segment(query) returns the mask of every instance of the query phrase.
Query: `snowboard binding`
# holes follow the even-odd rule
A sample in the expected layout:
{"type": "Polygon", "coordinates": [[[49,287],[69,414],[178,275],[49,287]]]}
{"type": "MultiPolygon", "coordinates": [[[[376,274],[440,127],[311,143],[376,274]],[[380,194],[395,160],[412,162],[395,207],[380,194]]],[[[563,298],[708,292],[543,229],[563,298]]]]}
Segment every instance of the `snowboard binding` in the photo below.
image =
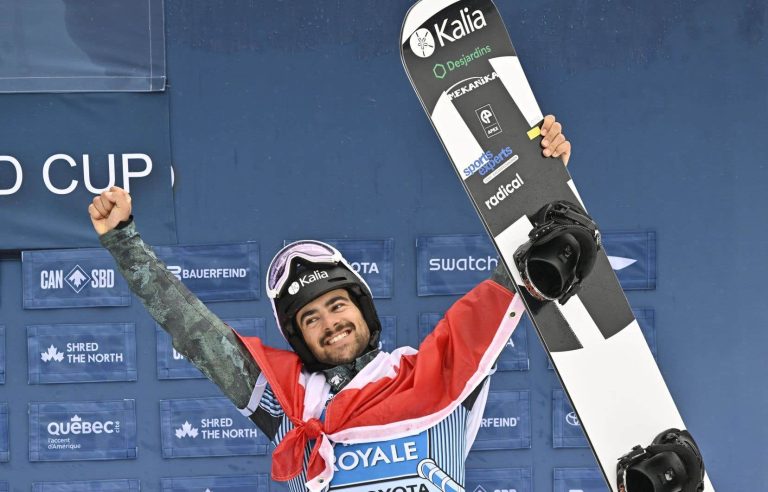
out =
{"type": "Polygon", "coordinates": [[[635,446],[631,451],[619,459],[617,467],[617,483],[619,492],[699,492],[704,490],[704,479],[705,471],[700,451],[692,437],[687,431],[672,428],[660,433],[648,447],[635,446]]]}
{"type": "Polygon", "coordinates": [[[514,255],[515,263],[527,291],[535,298],[542,301],[558,300],[562,305],[578,291],[583,281],[590,273],[594,265],[597,254],[601,247],[601,236],[596,224],[581,207],[567,201],[556,201],[548,204],[531,217],[534,227],[529,234],[529,240],[517,249],[514,255]]]}

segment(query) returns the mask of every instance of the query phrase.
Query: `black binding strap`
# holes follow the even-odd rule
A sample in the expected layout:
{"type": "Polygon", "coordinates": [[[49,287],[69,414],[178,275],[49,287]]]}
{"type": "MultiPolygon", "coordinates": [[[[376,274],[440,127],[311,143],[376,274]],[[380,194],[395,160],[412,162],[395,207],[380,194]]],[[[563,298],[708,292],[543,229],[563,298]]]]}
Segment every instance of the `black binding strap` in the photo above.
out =
{"type": "Polygon", "coordinates": [[[660,433],[648,447],[635,446],[631,451],[619,459],[617,466],[617,483],[619,492],[700,492],[704,490],[704,479],[705,471],[700,451],[692,437],[687,431],[672,428],[660,433]]]}
{"type": "Polygon", "coordinates": [[[597,253],[601,247],[601,236],[596,224],[581,207],[566,201],[557,201],[546,205],[531,218],[534,227],[529,234],[529,240],[516,251],[514,257],[516,265],[526,288],[531,295],[540,300],[545,301],[558,300],[562,305],[578,291],[581,284],[593,268],[597,253]]]}

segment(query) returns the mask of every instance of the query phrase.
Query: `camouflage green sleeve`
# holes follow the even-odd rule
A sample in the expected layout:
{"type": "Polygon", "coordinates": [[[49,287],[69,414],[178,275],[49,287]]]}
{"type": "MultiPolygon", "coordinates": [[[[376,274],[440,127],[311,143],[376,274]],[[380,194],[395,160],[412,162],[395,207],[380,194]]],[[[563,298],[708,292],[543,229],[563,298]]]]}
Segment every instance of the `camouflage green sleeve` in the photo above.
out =
{"type": "Polygon", "coordinates": [[[150,314],[171,337],[174,348],[193,363],[230,398],[239,409],[247,406],[260,371],[248,351],[229,327],[213,313],[172,274],[156,256],[149,246],[144,243],[131,220],[126,226],[108,232],[100,237],[101,244],[111,253],[130,288],[141,300],[150,314]]]}

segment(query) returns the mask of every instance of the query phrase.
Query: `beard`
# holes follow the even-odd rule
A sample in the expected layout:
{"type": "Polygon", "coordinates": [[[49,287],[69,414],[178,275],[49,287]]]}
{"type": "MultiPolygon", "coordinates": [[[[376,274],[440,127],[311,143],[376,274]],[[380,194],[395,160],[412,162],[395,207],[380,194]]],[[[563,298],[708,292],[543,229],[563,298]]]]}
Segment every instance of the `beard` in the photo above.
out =
{"type": "Polygon", "coordinates": [[[366,351],[370,340],[370,334],[367,330],[363,331],[351,323],[345,323],[332,334],[330,334],[323,338],[322,350],[315,356],[320,362],[331,365],[337,365],[348,364],[353,362],[366,351]],[[346,337],[338,342],[344,344],[337,348],[332,345],[326,345],[327,341],[342,332],[348,329],[352,331],[346,337]]]}

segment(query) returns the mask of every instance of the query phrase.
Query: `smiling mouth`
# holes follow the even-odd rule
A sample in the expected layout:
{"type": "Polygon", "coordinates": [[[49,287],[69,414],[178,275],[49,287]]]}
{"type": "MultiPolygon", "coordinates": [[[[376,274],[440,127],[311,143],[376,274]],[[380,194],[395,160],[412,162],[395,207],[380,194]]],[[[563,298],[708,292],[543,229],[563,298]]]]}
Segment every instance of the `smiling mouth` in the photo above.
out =
{"type": "Polygon", "coordinates": [[[340,333],[334,336],[325,343],[330,346],[345,338],[351,334],[353,330],[349,329],[345,329],[340,333]]]}

